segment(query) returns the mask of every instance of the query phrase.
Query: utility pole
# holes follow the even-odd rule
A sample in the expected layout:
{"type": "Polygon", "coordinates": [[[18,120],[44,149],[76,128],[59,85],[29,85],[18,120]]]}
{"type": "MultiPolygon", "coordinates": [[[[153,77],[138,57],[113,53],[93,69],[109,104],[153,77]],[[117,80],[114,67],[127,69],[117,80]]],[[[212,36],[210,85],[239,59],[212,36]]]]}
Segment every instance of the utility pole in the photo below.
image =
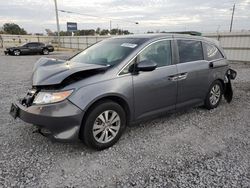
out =
{"type": "Polygon", "coordinates": [[[54,0],[55,4],[56,19],[57,25],[57,29],[58,43],[58,47],[60,47],[60,28],[59,24],[58,11],[57,4],[57,0],[54,0]]]}
{"type": "Polygon", "coordinates": [[[233,5],[232,14],[230,28],[230,33],[232,30],[233,22],[235,9],[235,4],[233,5]]]}
{"type": "Polygon", "coordinates": [[[110,31],[111,33],[112,25],[112,21],[110,19],[110,31]]]}

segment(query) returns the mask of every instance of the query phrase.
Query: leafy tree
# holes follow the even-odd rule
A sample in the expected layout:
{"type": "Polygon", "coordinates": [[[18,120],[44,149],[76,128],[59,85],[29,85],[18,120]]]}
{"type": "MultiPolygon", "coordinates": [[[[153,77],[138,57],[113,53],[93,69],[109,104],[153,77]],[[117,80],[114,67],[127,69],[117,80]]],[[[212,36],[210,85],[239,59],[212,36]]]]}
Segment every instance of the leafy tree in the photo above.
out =
{"type": "Polygon", "coordinates": [[[14,23],[6,23],[3,25],[3,29],[5,33],[10,34],[22,35],[26,35],[28,33],[22,28],[20,28],[20,26],[14,23]]]}
{"type": "Polygon", "coordinates": [[[133,34],[131,33],[127,30],[123,30],[123,34],[128,35],[129,34],[133,34]]]}
{"type": "Polygon", "coordinates": [[[118,34],[118,29],[112,29],[110,32],[111,35],[115,35],[118,34]]]}
{"type": "Polygon", "coordinates": [[[101,29],[100,35],[108,35],[109,34],[109,30],[105,29],[103,29],[102,31],[101,29]]]}
{"type": "MultiPolygon", "coordinates": [[[[66,31],[60,31],[60,36],[71,36],[72,34],[72,32],[66,31]]],[[[57,35],[57,32],[54,33],[57,35]]]]}
{"type": "Polygon", "coordinates": [[[96,30],[96,34],[98,34],[99,35],[101,31],[101,28],[98,27],[96,30]]]}
{"type": "Polygon", "coordinates": [[[121,35],[126,34],[124,35],[131,34],[128,30],[114,29],[113,28],[110,32],[111,35],[121,35]]]}

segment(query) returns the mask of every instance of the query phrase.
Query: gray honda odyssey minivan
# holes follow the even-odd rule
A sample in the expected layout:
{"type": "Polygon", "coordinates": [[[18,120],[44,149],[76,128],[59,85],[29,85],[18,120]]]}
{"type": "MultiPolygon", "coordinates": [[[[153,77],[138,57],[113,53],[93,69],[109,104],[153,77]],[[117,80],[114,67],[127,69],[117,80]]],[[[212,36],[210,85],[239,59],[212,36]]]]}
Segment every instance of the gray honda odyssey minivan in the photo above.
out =
{"type": "Polygon", "coordinates": [[[236,78],[236,72],[228,68],[228,62],[224,53],[218,43],[207,38],[194,36],[175,34],[154,34],[152,35],[132,35],[112,38],[104,40],[90,47],[65,61],[56,59],[42,58],[34,65],[32,77],[32,86],[25,97],[12,104],[10,113],[14,118],[18,117],[24,121],[36,125],[40,133],[54,139],[63,140],[82,139],[87,146],[100,150],[111,146],[119,140],[127,124],[138,122],[147,118],[188,107],[204,106],[208,109],[216,108],[220,102],[223,95],[227,101],[231,102],[233,93],[230,80],[236,78]]]}

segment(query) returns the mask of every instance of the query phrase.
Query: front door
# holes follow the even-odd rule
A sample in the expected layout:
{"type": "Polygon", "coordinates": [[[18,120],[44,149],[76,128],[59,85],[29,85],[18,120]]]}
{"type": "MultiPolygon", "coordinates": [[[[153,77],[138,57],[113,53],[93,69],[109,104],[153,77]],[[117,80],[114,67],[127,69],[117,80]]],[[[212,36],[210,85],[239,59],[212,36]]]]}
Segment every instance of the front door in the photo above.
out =
{"type": "Polygon", "coordinates": [[[134,75],[133,74],[134,97],[135,115],[135,119],[141,119],[147,116],[156,114],[170,110],[175,109],[177,92],[177,81],[173,78],[177,73],[177,69],[176,65],[172,64],[172,57],[171,40],[162,40],[153,43],[147,47],[138,55],[136,59],[136,63],[145,60],[149,60],[153,61],[157,63],[157,68],[150,72],[140,72],[134,75]]]}

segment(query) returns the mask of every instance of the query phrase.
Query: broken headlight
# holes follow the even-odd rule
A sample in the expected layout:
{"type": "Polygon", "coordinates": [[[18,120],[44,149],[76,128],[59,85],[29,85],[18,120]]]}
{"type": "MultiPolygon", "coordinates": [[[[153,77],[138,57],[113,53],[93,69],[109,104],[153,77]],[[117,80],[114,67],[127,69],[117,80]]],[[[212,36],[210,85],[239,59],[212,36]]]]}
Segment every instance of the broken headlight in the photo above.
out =
{"type": "Polygon", "coordinates": [[[66,90],[68,91],[52,92],[44,92],[42,91],[37,94],[33,102],[33,104],[46,104],[59,102],[64,100],[72,94],[73,90],[66,90]]]}

